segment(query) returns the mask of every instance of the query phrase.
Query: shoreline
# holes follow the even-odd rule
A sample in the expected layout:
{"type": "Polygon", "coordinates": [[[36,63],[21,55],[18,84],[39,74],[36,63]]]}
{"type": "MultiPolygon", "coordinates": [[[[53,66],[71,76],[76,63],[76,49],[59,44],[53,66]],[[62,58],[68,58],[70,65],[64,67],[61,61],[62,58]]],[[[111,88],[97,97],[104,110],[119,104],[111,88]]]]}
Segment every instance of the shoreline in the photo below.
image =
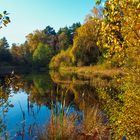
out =
{"type": "Polygon", "coordinates": [[[117,75],[123,75],[121,76],[125,75],[124,71],[120,68],[105,68],[99,65],[95,66],[91,66],[77,67],[60,67],[59,72],[61,73],[70,74],[74,73],[72,74],[77,74],[82,76],[91,77],[102,76],[113,77],[117,75]]]}

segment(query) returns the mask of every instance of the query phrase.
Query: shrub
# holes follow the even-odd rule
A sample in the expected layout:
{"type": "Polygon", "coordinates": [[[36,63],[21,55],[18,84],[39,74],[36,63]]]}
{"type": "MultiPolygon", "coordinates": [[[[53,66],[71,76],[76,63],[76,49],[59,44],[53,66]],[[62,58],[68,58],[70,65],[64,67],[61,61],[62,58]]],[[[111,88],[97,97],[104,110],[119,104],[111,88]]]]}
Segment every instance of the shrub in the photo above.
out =
{"type": "Polygon", "coordinates": [[[63,50],[58,54],[52,58],[51,63],[50,61],[49,68],[52,69],[58,69],[59,67],[66,66],[71,66],[72,64],[72,57],[70,53],[69,54],[70,50],[69,52],[70,49],[69,49],[65,51],[63,50]]]}

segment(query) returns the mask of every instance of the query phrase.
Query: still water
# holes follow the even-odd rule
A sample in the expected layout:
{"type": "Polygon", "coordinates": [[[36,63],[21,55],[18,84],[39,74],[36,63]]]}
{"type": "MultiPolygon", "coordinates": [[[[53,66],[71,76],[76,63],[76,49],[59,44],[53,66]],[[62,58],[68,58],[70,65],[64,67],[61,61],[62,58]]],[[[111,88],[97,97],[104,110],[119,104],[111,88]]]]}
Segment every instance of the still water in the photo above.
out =
{"type": "Polygon", "coordinates": [[[140,140],[140,126],[139,122],[140,118],[139,112],[140,102],[139,94],[135,94],[135,92],[126,92],[120,81],[107,77],[98,75],[90,76],[84,76],[72,74],[69,75],[56,72],[51,72],[43,74],[17,75],[6,77],[1,77],[0,80],[1,84],[0,93],[0,140],[43,140],[66,139],[78,139],[82,140],[86,139],[99,140],[97,139],[104,140],[114,139],[116,140],[125,139],[140,140]]]}
{"type": "Polygon", "coordinates": [[[69,115],[76,112],[79,116],[79,123],[81,119],[83,113],[82,104],[86,102],[81,98],[84,98],[84,92],[87,91],[86,99],[87,103],[86,106],[90,106],[95,103],[96,99],[89,94],[96,90],[88,85],[89,80],[82,80],[78,79],[75,75],[71,76],[62,76],[58,73],[52,74],[51,77],[49,73],[43,74],[21,75],[16,75],[13,77],[8,77],[7,79],[4,77],[0,79],[3,84],[1,90],[1,95],[0,102],[1,100],[0,109],[0,138],[4,139],[17,140],[23,139],[26,140],[39,139],[38,135],[44,128],[49,122],[52,115],[52,110],[51,106],[54,105],[54,108],[57,108],[58,112],[61,112],[62,107],[64,104],[64,111],[69,115]]]}

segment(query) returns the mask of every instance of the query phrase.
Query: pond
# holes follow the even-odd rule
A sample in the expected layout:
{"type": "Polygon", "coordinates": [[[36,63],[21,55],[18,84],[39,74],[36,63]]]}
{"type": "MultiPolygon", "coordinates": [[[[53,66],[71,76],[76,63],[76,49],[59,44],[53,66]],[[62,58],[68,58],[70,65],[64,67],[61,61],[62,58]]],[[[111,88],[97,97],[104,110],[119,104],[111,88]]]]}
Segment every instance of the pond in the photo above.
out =
{"type": "MultiPolygon", "coordinates": [[[[123,104],[122,100],[117,96],[122,94],[123,91],[118,88],[112,85],[113,80],[107,78],[95,76],[96,77],[91,77],[79,76],[75,74],[61,74],[57,72],[50,72],[43,74],[16,75],[13,76],[1,77],[0,102],[0,139],[5,140],[31,140],[64,139],[99,139],[99,138],[104,140],[117,138],[117,134],[113,133],[121,127],[116,128],[117,117],[117,113],[120,112],[121,108],[123,104]],[[115,123],[112,125],[111,123],[115,123]],[[111,124],[111,128],[109,124],[111,124]]],[[[125,137],[124,133],[123,133],[119,136],[125,137]]],[[[124,131],[122,127],[122,131],[124,131]]]]}
{"type": "Polygon", "coordinates": [[[69,76],[66,80],[63,76],[63,80],[61,84],[57,83],[51,79],[50,75],[48,73],[44,74],[21,75],[15,75],[14,77],[4,78],[3,86],[1,92],[1,96],[0,117],[1,121],[0,122],[1,128],[0,130],[1,138],[6,139],[26,139],[24,140],[34,139],[38,137],[37,134],[46,124],[48,124],[52,115],[52,104],[54,105],[58,112],[62,109],[62,105],[64,105],[64,110],[67,110],[67,114],[77,113],[82,119],[82,110],[79,105],[82,100],[82,92],[88,88],[87,84],[85,85],[84,81],[79,80],[79,84],[77,84],[77,88],[79,88],[80,92],[81,93],[75,93],[77,92],[72,86],[71,81],[73,77],[69,76]],[[80,83],[83,86],[81,90],[80,83]]]}

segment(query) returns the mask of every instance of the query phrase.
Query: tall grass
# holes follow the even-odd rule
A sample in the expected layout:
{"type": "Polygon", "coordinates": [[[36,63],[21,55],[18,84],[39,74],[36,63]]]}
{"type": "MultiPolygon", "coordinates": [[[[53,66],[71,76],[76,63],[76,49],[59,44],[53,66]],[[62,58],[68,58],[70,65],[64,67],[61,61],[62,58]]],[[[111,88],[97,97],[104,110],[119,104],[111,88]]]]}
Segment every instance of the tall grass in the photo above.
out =
{"type": "Polygon", "coordinates": [[[51,112],[52,114],[49,122],[45,127],[44,131],[41,133],[40,134],[39,139],[42,140],[53,140],[68,139],[72,139],[74,137],[75,133],[75,124],[77,120],[77,116],[78,117],[76,113],[69,113],[71,107],[71,103],[70,105],[66,107],[65,100],[65,95],[64,97],[62,93],[62,95],[63,101],[61,103],[59,102],[57,97],[56,96],[56,101],[54,105],[54,102],[52,102],[51,107],[51,112]]]}
{"type": "Polygon", "coordinates": [[[66,111],[65,112],[63,107],[60,109],[62,109],[60,113],[54,111],[54,107],[52,110],[52,115],[49,124],[47,125],[46,126],[44,130],[39,137],[40,140],[80,140],[91,140],[89,139],[96,140],[108,140],[109,138],[109,131],[106,126],[103,122],[103,116],[101,112],[98,107],[99,106],[95,106],[91,108],[86,108],[85,112],[84,110],[83,113],[83,117],[80,123],[78,124],[79,117],[78,114],[74,113],[73,113],[70,115],[68,115],[66,111]]]}
{"type": "Polygon", "coordinates": [[[109,135],[107,127],[103,121],[104,117],[103,119],[103,115],[102,113],[97,105],[96,105],[94,106],[91,108],[92,107],[87,107],[86,110],[85,114],[84,112],[84,117],[82,122],[80,126],[81,126],[80,131],[81,131],[80,134],[82,134],[85,138],[96,139],[105,140],[105,138],[108,138],[108,133],[109,135]]]}

